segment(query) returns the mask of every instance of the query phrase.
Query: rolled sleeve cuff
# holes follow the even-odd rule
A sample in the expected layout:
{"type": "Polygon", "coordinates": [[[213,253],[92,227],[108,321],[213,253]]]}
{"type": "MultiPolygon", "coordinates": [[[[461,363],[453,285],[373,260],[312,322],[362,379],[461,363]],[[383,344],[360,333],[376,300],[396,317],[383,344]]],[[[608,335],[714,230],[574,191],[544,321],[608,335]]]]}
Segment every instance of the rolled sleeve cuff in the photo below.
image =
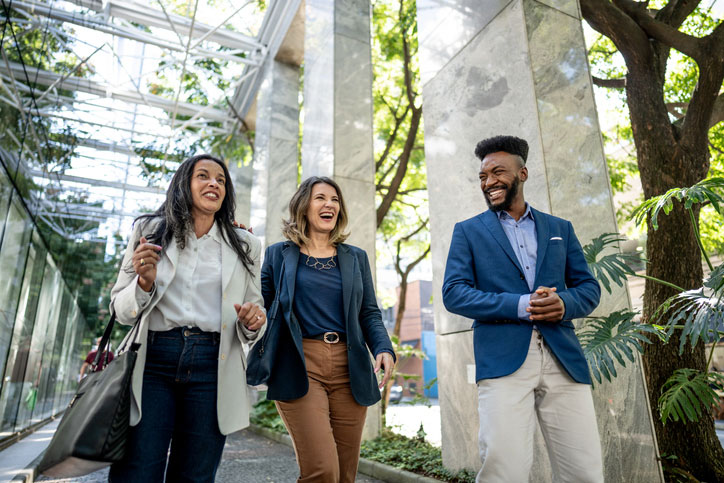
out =
{"type": "Polygon", "coordinates": [[[518,303],[518,308],[517,312],[518,314],[518,318],[524,320],[530,320],[530,314],[526,310],[530,303],[530,294],[524,294],[519,297],[518,303]]]}
{"type": "Polygon", "coordinates": [[[155,281],[153,284],[150,292],[145,292],[138,284],[138,278],[136,279],[135,294],[135,300],[138,306],[139,310],[144,310],[149,303],[153,295],[155,294],[156,286],[155,281]]]}
{"type": "Polygon", "coordinates": [[[389,353],[392,357],[395,362],[397,361],[396,355],[394,352],[394,351],[387,349],[380,349],[375,355],[375,359],[379,354],[384,353],[389,353]]]}

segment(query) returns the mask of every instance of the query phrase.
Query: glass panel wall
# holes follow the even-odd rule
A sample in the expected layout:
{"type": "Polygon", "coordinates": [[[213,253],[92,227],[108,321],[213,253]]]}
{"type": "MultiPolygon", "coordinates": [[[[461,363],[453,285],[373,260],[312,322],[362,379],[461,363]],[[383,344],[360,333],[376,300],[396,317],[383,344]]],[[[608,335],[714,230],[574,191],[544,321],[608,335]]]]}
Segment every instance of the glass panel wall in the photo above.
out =
{"type": "Polygon", "coordinates": [[[46,264],[33,333],[30,344],[30,348],[25,378],[24,392],[21,396],[22,401],[16,425],[20,424],[24,426],[41,421],[37,416],[36,408],[39,396],[42,397],[39,391],[43,374],[43,368],[42,363],[47,333],[51,331],[54,336],[54,315],[58,317],[55,308],[59,301],[61,284],[60,275],[48,254],[46,258],[46,264]]]}
{"type": "Polygon", "coordinates": [[[37,307],[45,266],[45,259],[46,253],[36,231],[30,246],[17,314],[14,326],[11,347],[5,368],[2,389],[0,396],[0,438],[7,437],[13,434],[21,401],[21,395],[28,392],[25,387],[25,377],[37,307]]]}
{"type": "MultiPolygon", "coordinates": [[[[86,315],[79,306],[79,287],[70,287],[47,248],[59,240],[48,241],[47,226],[40,232],[28,213],[26,207],[0,162],[0,376],[0,441],[24,431],[32,425],[46,420],[66,408],[78,385],[77,377],[84,357],[91,344],[91,336],[86,315]]],[[[75,252],[64,252],[56,247],[54,253],[62,259],[74,256],[75,252]]]]}
{"type": "Polygon", "coordinates": [[[0,368],[5,365],[10,344],[20,291],[24,274],[25,264],[32,227],[28,216],[17,197],[13,197],[7,216],[3,220],[5,228],[0,246],[0,368]]]}

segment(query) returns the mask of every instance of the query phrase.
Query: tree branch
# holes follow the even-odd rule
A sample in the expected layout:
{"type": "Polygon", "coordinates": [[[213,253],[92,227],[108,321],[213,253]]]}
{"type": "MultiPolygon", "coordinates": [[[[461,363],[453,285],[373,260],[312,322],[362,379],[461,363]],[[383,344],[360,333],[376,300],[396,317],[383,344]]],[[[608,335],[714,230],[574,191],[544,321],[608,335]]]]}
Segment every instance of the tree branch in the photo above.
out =
{"type": "Polygon", "coordinates": [[[682,102],[673,102],[668,104],[667,102],[666,107],[669,113],[674,116],[677,120],[681,119],[685,116],[685,112],[682,112],[688,107],[688,103],[682,102]]]}
{"type": "Polygon", "coordinates": [[[702,44],[704,43],[703,39],[688,35],[678,30],[678,28],[663,22],[651,16],[649,12],[641,3],[630,0],[614,0],[614,4],[636,21],[648,36],[662,43],[675,49],[696,60],[699,65],[707,59],[703,56],[702,44]]]}
{"type": "Polygon", "coordinates": [[[382,201],[377,209],[377,227],[379,227],[398,194],[398,191],[407,172],[407,168],[417,135],[422,113],[422,109],[413,106],[410,124],[402,154],[401,153],[395,174],[390,183],[390,188],[384,196],[382,201]]]}
{"type": "Polygon", "coordinates": [[[626,78],[614,78],[608,79],[600,78],[595,76],[591,76],[593,84],[600,87],[619,89],[624,89],[626,86],[626,78]]]}
{"type": "Polygon", "coordinates": [[[701,2],[701,0],[670,0],[663,8],[656,13],[655,19],[665,23],[678,29],[686,18],[692,13],[701,2]]]}
{"type": "Polygon", "coordinates": [[[398,131],[408,113],[410,108],[408,103],[405,110],[401,116],[397,117],[396,113],[396,109],[395,112],[391,112],[395,120],[395,124],[392,132],[388,138],[384,149],[376,163],[375,168],[376,171],[381,167],[387,158],[394,142],[397,138],[398,131]]]}
{"type": "Polygon", "coordinates": [[[609,38],[616,46],[623,56],[628,65],[634,62],[646,61],[640,56],[652,54],[648,37],[638,24],[629,16],[608,0],[580,0],[581,11],[584,18],[595,30],[609,38]]]}
{"type": "Polygon", "coordinates": [[[724,93],[720,93],[715,100],[709,124],[709,128],[713,127],[720,122],[724,121],[724,93]]]}

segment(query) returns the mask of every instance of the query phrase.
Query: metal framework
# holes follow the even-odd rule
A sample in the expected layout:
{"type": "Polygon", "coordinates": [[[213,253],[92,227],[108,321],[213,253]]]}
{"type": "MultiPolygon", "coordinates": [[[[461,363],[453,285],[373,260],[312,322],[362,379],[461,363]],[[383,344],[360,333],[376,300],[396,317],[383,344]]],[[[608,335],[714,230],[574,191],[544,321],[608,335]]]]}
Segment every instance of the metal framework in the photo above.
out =
{"type": "MultiPolygon", "coordinates": [[[[65,237],[99,240],[98,225],[113,224],[118,228],[145,209],[155,208],[165,192],[165,186],[150,186],[150,176],[137,153],[139,147],[151,145],[166,154],[177,143],[205,136],[236,135],[256,96],[266,64],[275,57],[302,0],[270,0],[265,12],[258,12],[256,1],[230,2],[223,8],[213,11],[201,0],[190,0],[184,16],[162,0],[142,3],[130,0],[4,0],[0,14],[5,32],[0,49],[0,101],[17,109],[25,126],[22,136],[8,128],[2,128],[16,153],[1,149],[2,157],[12,157],[22,173],[44,189],[33,192],[30,202],[38,217],[65,237]],[[36,65],[20,61],[22,37],[42,30],[44,43],[50,38],[70,53],[59,58],[48,54],[36,65]],[[71,159],[46,159],[46,147],[60,145],[49,138],[48,125],[56,132],[66,131],[75,133],[74,147],[83,149],[83,155],[75,154],[71,159]],[[205,95],[184,97],[184,80],[195,75],[205,95]],[[69,201],[79,197],[90,200],[100,207],[69,201]],[[85,220],[92,229],[83,232],[76,221],[85,220]],[[65,220],[74,220],[73,228],[66,227],[65,220]],[[40,126],[38,119],[50,120],[40,126]],[[159,87],[164,82],[173,89],[159,87]]],[[[164,167],[170,162],[164,154],[156,161],[164,167]]]]}

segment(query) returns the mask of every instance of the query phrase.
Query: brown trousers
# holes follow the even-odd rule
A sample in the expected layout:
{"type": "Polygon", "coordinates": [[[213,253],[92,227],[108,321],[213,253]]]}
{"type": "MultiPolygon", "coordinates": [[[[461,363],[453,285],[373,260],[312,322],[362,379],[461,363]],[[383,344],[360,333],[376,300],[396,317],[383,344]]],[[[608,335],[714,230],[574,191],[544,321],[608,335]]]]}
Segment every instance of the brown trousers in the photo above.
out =
{"type": "Polygon", "coordinates": [[[277,409],[292,439],[300,472],[298,483],[354,483],[357,472],[362,432],[367,408],[358,404],[352,396],[348,368],[346,343],[328,344],[321,340],[303,339],[303,346],[310,391],[304,396],[295,400],[275,402],[277,409]]]}

